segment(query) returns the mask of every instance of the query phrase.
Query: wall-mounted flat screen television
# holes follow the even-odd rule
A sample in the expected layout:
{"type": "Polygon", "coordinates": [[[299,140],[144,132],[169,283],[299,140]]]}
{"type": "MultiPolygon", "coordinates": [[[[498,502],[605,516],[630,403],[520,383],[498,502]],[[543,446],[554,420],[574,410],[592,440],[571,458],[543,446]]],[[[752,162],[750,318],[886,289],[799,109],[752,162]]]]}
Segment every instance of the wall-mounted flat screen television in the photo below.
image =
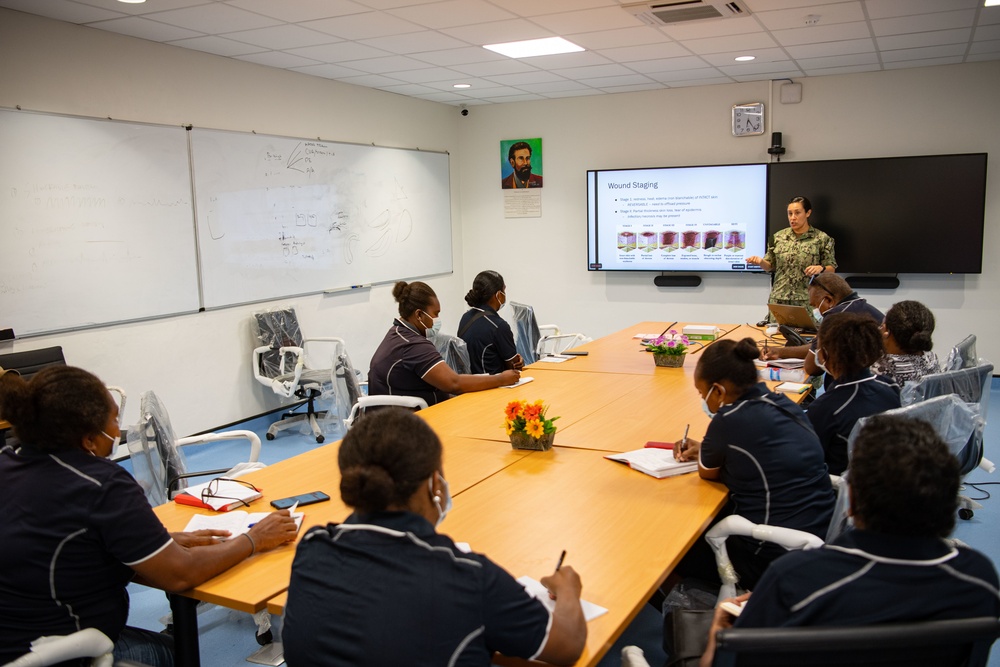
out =
{"type": "Polygon", "coordinates": [[[786,208],[791,196],[805,196],[812,202],[813,210],[810,222],[834,238],[839,273],[982,273],[987,153],[773,163],[769,167],[768,200],[768,235],[788,226],[786,208]]]}
{"type": "Polygon", "coordinates": [[[756,271],[760,269],[745,262],[746,257],[764,254],[766,245],[766,208],[767,164],[609,170],[590,170],[587,174],[588,220],[588,270],[717,272],[756,271]]]}

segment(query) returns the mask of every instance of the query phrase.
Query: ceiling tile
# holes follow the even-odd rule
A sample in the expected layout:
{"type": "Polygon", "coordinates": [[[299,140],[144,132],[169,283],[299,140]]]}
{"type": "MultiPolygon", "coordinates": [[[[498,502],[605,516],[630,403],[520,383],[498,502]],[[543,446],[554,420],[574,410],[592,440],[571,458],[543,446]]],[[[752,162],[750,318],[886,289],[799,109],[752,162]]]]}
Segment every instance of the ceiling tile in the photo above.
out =
{"type": "Polygon", "coordinates": [[[612,63],[612,61],[596,52],[588,51],[578,52],[545,56],[539,56],[521,59],[526,63],[536,67],[549,70],[573,67],[580,67],[612,63]]]}
{"type": "Polygon", "coordinates": [[[996,25],[980,26],[976,28],[973,39],[976,41],[994,39],[1000,39],[1000,24],[996,25]]]}
{"type": "Polygon", "coordinates": [[[220,3],[214,3],[155,13],[148,16],[159,22],[207,34],[220,34],[277,25],[279,21],[220,3]]]}
{"type": "Polygon", "coordinates": [[[203,36],[193,38],[167,42],[171,45],[205,52],[228,57],[243,55],[261,51],[259,47],[215,36],[203,36]]]}
{"type": "Polygon", "coordinates": [[[662,42],[666,43],[673,42],[670,38],[654,28],[647,26],[635,27],[574,34],[572,41],[585,48],[593,50],[658,43],[662,42]]]}
{"type": "Polygon", "coordinates": [[[881,51],[881,57],[884,64],[901,61],[931,59],[959,56],[964,56],[966,46],[963,44],[957,45],[948,45],[897,50],[885,50],[881,51]]]}
{"type": "Polygon", "coordinates": [[[359,76],[364,73],[344,66],[332,64],[321,64],[302,67],[290,68],[294,71],[314,76],[330,79],[338,79],[342,77],[359,76]]]}
{"type": "Polygon", "coordinates": [[[378,88],[384,91],[407,96],[413,96],[437,92],[432,89],[418,84],[399,84],[380,87],[378,88]]]}
{"type": "Polygon", "coordinates": [[[493,103],[501,104],[506,103],[540,100],[546,99],[545,97],[535,94],[528,94],[523,93],[516,95],[511,95],[495,97],[490,99],[493,103]]]}
{"type": "Polygon", "coordinates": [[[753,13],[803,7],[812,7],[830,4],[830,0],[744,0],[745,4],[753,13]]]}
{"type": "Polygon", "coordinates": [[[309,65],[317,64],[316,61],[290,54],[278,51],[269,51],[260,53],[237,56],[235,56],[236,59],[276,68],[287,69],[295,67],[303,67],[309,65]]]}
{"type": "Polygon", "coordinates": [[[873,52],[871,53],[863,53],[848,55],[842,55],[826,57],[808,58],[801,58],[796,60],[799,67],[807,71],[812,70],[843,66],[866,65],[879,65],[879,57],[873,52]]]}
{"type": "Polygon", "coordinates": [[[391,10],[387,13],[411,22],[433,29],[437,29],[468,25],[492,21],[497,21],[517,18],[515,15],[483,0],[449,0],[444,2],[437,2],[391,10]]]}
{"type": "Polygon", "coordinates": [[[561,80],[535,84],[528,83],[517,86],[529,92],[545,94],[549,94],[557,92],[578,91],[592,91],[591,87],[578,82],[565,80],[561,80]]]}
{"type": "Polygon", "coordinates": [[[507,60],[506,57],[478,46],[437,51],[421,52],[413,57],[431,64],[446,66],[458,64],[507,60]]]}
{"type": "Polygon", "coordinates": [[[298,23],[312,20],[328,18],[369,11],[368,7],[349,0],[227,0],[226,4],[291,23],[298,23]]]}
{"type": "Polygon", "coordinates": [[[326,63],[334,63],[388,56],[393,54],[372,47],[352,42],[343,41],[338,43],[291,49],[286,50],[290,53],[326,63]]]}
{"type": "Polygon", "coordinates": [[[466,47],[468,44],[449,36],[436,31],[423,31],[412,33],[361,40],[361,43],[395,53],[402,54],[424,52],[466,47]]]}
{"type": "Polygon", "coordinates": [[[815,76],[836,75],[856,73],[879,71],[882,69],[881,65],[857,65],[855,66],[849,66],[810,70],[805,71],[807,76],[815,76]]]}
{"type": "Polygon", "coordinates": [[[964,58],[960,56],[949,57],[933,58],[918,60],[908,60],[884,63],[883,69],[888,70],[947,65],[960,64],[964,58]]]}
{"type": "MultiPolygon", "coordinates": [[[[139,15],[203,4],[205,4],[207,0],[156,0],[156,2],[135,4],[119,2],[118,0],[74,0],[78,3],[95,7],[115,13],[120,12],[131,15],[139,15]]],[[[34,4],[36,0],[29,0],[34,4]]],[[[60,20],[68,20],[64,18],[60,20]]]]}
{"type": "Polygon", "coordinates": [[[360,14],[353,14],[339,17],[306,22],[301,25],[324,33],[351,40],[356,40],[408,33],[421,31],[421,26],[378,12],[368,12],[360,14]]]}
{"type": "Polygon", "coordinates": [[[464,96],[453,93],[440,92],[423,95],[418,95],[415,97],[430,101],[446,103],[456,102],[454,103],[462,102],[464,103],[470,99],[464,96]]]}
{"type": "Polygon", "coordinates": [[[538,16],[534,17],[533,22],[551,30],[557,34],[565,36],[605,29],[609,29],[639,27],[643,25],[639,19],[620,7],[606,7],[594,9],[584,10],[538,16]]]}
{"type": "Polygon", "coordinates": [[[716,37],[761,32],[761,26],[754,17],[746,17],[730,18],[711,21],[701,21],[665,26],[661,28],[664,33],[676,40],[702,39],[716,37]]]}
{"type": "Polygon", "coordinates": [[[952,44],[967,44],[971,36],[971,29],[960,29],[937,31],[925,33],[879,37],[876,41],[880,50],[888,50],[952,44]]]}
{"type": "Polygon", "coordinates": [[[442,81],[452,81],[457,83],[466,82],[462,80],[465,75],[457,71],[441,67],[432,67],[428,68],[402,71],[393,72],[392,76],[406,82],[422,84],[423,83],[442,81]]]}
{"type": "Polygon", "coordinates": [[[428,87],[444,91],[450,91],[457,94],[466,95],[472,95],[485,90],[501,87],[501,85],[487,79],[483,79],[472,77],[466,77],[452,81],[445,81],[429,82],[425,84],[428,87]],[[455,89],[453,83],[469,83],[472,87],[465,89],[455,89]]]}
{"type": "Polygon", "coordinates": [[[639,84],[620,86],[602,86],[598,88],[608,94],[612,94],[632,92],[639,92],[649,90],[661,90],[667,88],[667,85],[657,82],[651,82],[644,84],[639,84]]]}
{"type": "Polygon", "coordinates": [[[479,45],[499,43],[556,36],[556,34],[524,19],[513,19],[445,29],[442,32],[469,43],[479,45]]]}
{"type": "Polygon", "coordinates": [[[763,81],[779,79],[790,79],[803,77],[803,73],[797,69],[792,70],[778,71],[765,71],[755,74],[748,74],[732,77],[735,81],[742,82],[763,81]]]}
{"type": "Polygon", "coordinates": [[[0,7],[6,8],[47,17],[72,23],[82,24],[94,21],[105,20],[127,16],[128,12],[118,11],[111,11],[87,5],[83,5],[67,0],[1,0],[0,7]]]}
{"type": "Polygon", "coordinates": [[[598,66],[570,68],[555,70],[555,73],[568,79],[577,80],[582,80],[615,76],[623,76],[633,74],[633,71],[619,64],[611,64],[598,66]]]}
{"type": "Polygon", "coordinates": [[[874,53],[876,49],[874,41],[870,38],[850,40],[801,45],[797,46],[788,46],[785,50],[794,58],[807,58],[857,54],[858,53],[874,53]]]}
{"type": "Polygon", "coordinates": [[[409,70],[422,69],[426,67],[426,63],[419,62],[404,56],[395,55],[393,56],[370,59],[357,60],[351,61],[350,66],[365,72],[376,74],[409,70]]]}
{"type": "Polygon", "coordinates": [[[807,45],[823,42],[831,42],[869,38],[872,33],[867,23],[863,22],[828,25],[818,25],[801,28],[773,31],[772,35],[783,46],[807,45]]]}
{"type": "Polygon", "coordinates": [[[878,19],[962,9],[975,9],[978,4],[982,4],[980,0],[866,0],[866,11],[870,19],[878,19]]]}
{"type": "Polygon", "coordinates": [[[592,88],[587,88],[582,90],[564,91],[555,91],[542,93],[546,98],[555,99],[577,97],[588,96],[592,96],[601,92],[592,88]]]}
{"type": "Polygon", "coordinates": [[[745,63],[733,64],[733,66],[718,66],[718,69],[725,74],[735,78],[743,76],[765,73],[772,73],[794,71],[796,76],[801,76],[801,72],[798,71],[796,66],[790,60],[755,63],[745,63]]]}
{"type": "Polygon", "coordinates": [[[741,51],[736,51],[728,53],[716,54],[710,54],[702,56],[702,60],[713,66],[720,67],[724,66],[729,67],[747,67],[749,68],[762,63],[775,62],[788,62],[788,55],[783,49],[775,48],[770,49],[762,49],[754,50],[755,60],[744,62],[736,62],[735,58],[745,53],[741,51]]]}
{"type": "Polygon", "coordinates": [[[589,78],[586,81],[587,85],[597,88],[603,88],[615,86],[638,85],[648,85],[654,82],[648,77],[638,74],[629,74],[631,75],[589,78]]]}
{"type": "Polygon", "coordinates": [[[1000,53],[1000,39],[996,40],[991,40],[979,41],[972,44],[970,50],[970,54],[974,55],[987,54],[993,54],[1000,53]]]}
{"type": "Polygon", "coordinates": [[[483,99],[497,98],[501,97],[519,95],[523,94],[523,92],[514,87],[504,86],[480,90],[471,89],[465,91],[465,94],[483,99]]]}
{"type": "Polygon", "coordinates": [[[992,52],[971,54],[965,58],[965,62],[979,62],[1000,60],[1000,51],[992,52]]]}
{"type": "Polygon", "coordinates": [[[389,77],[383,76],[376,74],[367,75],[352,77],[343,77],[336,79],[344,83],[366,87],[376,87],[399,84],[400,82],[389,77]]]}
{"type": "Polygon", "coordinates": [[[490,76],[488,79],[499,85],[512,85],[521,87],[525,84],[529,84],[546,83],[567,80],[551,72],[539,71],[532,72],[526,72],[502,75],[490,76]]]}
{"type": "Polygon", "coordinates": [[[873,20],[871,22],[874,33],[878,36],[892,35],[917,32],[926,32],[946,29],[972,27],[974,21],[975,13],[972,9],[963,11],[941,12],[903,17],[873,20]]]}
{"type": "Polygon", "coordinates": [[[684,81],[680,81],[669,83],[667,87],[674,88],[716,85],[734,83],[733,79],[726,77],[719,77],[715,78],[699,79],[684,81]]]}
{"type": "Polygon", "coordinates": [[[628,63],[628,68],[644,74],[675,71],[690,69],[698,69],[708,66],[706,60],[697,56],[687,56],[679,58],[660,59],[628,63]]]}
{"type": "Polygon", "coordinates": [[[518,60],[510,59],[506,59],[501,61],[479,63],[459,64],[454,64],[451,68],[472,76],[489,76],[531,71],[537,71],[537,68],[532,67],[518,60]]]}
{"type": "Polygon", "coordinates": [[[502,0],[502,7],[520,16],[526,17],[588,9],[613,6],[619,6],[619,0],[502,0]]]}
{"type": "Polygon", "coordinates": [[[326,34],[289,24],[285,24],[252,30],[229,33],[225,35],[230,39],[270,49],[278,50],[338,42],[339,39],[326,34]]]}
{"type": "Polygon", "coordinates": [[[641,45],[600,50],[600,54],[615,62],[630,62],[657,59],[681,57],[690,55],[689,51],[676,42],[666,42],[667,43],[641,45]]]}
{"type": "Polygon", "coordinates": [[[201,36],[199,32],[161,23],[137,16],[128,17],[96,22],[87,26],[152,41],[163,42],[201,36]]]}
{"type": "Polygon", "coordinates": [[[718,69],[709,67],[695,69],[672,71],[666,71],[648,74],[649,78],[666,83],[670,84],[674,82],[689,80],[699,80],[724,78],[731,83],[732,79],[725,77],[718,69]]]}
{"type": "Polygon", "coordinates": [[[859,2],[846,2],[842,3],[829,4],[806,8],[799,8],[757,13],[757,17],[768,30],[794,29],[810,26],[806,22],[806,16],[819,16],[818,23],[812,25],[831,25],[840,23],[857,22],[866,20],[865,12],[859,2]]]}
{"type": "Polygon", "coordinates": [[[773,39],[765,33],[739,35],[730,37],[722,37],[687,40],[683,41],[682,45],[696,54],[727,53],[735,51],[752,51],[758,49],[769,48],[777,46],[773,39]]]}

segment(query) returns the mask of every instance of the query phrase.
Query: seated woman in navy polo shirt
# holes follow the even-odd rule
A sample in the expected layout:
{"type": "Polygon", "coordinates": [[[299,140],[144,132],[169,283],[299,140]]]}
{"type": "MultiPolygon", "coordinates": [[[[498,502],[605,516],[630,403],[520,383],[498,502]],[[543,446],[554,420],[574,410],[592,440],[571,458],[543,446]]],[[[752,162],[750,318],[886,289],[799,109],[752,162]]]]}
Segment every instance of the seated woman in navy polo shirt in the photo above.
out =
{"type": "Polygon", "coordinates": [[[490,270],[479,273],[465,299],[471,308],[461,317],[457,335],[466,342],[470,356],[472,372],[495,374],[508,369],[521,370],[525,364],[516,350],[513,333],[508,323],[499,316],[498,311],[507,303],[506,288],[502,275],[490,270]]]}
{"type": "Polygon", "coordinates": [[[245,534],[227,541],[215,540],[230,533],[216,530],[169,534],[152,511],[141,488],[125,469],[108,459],[119,441],[118,408],[102,381],[85,370],[66,366],[49,366],[25,382],[17,373],[0,371],[0,415],[12,424],[20,444],[0,449],[0,506],[5,514],[0,527],[0,665],[27,653],[31,642],[43,635],[66,635],[85,628],[97,628],[115,642],[114,658],[162,667],[173,665],[172,642],[168,636],[126,626],[129,607],[126,585],[138,574],[147,584],[176,593],[194,587],[260,551],[268,550],[296,538],[296,526],[286,510],[271,514],[245,534]]]}
{"type": "Polygon", "coordinates": [[[932,312],[928,308],[918,301],[907,300],[896,303],[889,309],[880,328],[882,334],[885,353],[872,367],[874,373],[890,377],[899,385],[909,381],[916,381],[925,375],[940,372],[938,359],[932,350],[933,346],[932,336],[935,326],[935,320],[932,312]]]}
{"type": "Polygon", "coordinates": [[[868,368],[882,356],[882,340],[876,323],[866,314],[838,313],[824,317],[817,336],[816,362],[834,380],[824,393],[809,406],[807,414],[822,444],[826,461],[832,474],[840,474],[848,467],[847,441],[857,419],[900,407],[899,387],[891,379],[876,375],[868,368]]]}
{"type": "Polygon", "coordinates": [[[425,282],[408,283],[400,281],[393,287],[393,295],[399,306],[399,315],[373,355],[369,372],[369,394],[374,395],[402,395],[423,398],[429,406],[444,401],[452,395],[489,389],[517,383],[520,375],[517,370],[507,370],[491,375],[459,375],[448,366],[426,334],[427,329],[439,329],[441,307],[435,293],[425,282]]]}
{"type": "MultiPolygon", "coordinates": [[[[929,423],[900,417],[877,416],[867,422],[855,442],[848,478],[854,529],[819,549],[791,553],[770,565],[736,620],[719,607],[701,665],[710,666],[714,656],[716,631],[723,627],[863,626],[879,624],[1000,616],[997,572],[989,559],[977,551],[945,541],[954,529],[960,479],[958,462],[929,423]]],[[[986,666],[992,638],[978,644],[966,665],[986,666]]]]}
{"type": "MultiPolygon", "coordinates": [[[[737,513],[753,522],[803,530],[824,537],[833,511],[835,497],[819,441],[802,409],[783,395],[770,392],[758,379],[754,362],[759,353],[754,339],[746,338],[740,341],[720,339],[701,354],[695,370],[694,385],[703,400],[703,407],[712,418],[702,442],[690,440],[679,456],[681,460],[698,459],[700,477],[720,481],[729,488],[729,502],[717,518],[737,513]]],[[[743,588],[751,589],[770,561],[787,552],[783,548],[744,537],[731,537],[727,542],[727,549],[743,588]]],[[[698,540],[676,569],[678,575],[721,584],[712,553],[705,540],[698,540]]]]}
{"type": "Polygon", "coordinates": [[[556,599],[551,613],[510,575],[483,555],[460,550],[450,538],[435,531],[453,505],[442,467],[442,449],[438,437],[421,418],[401,408],[387,408],[364,415],[347,433],[338,453],[341,498],[355,511],[343,523],[312,528],[300,542],[292,567],[283,631],[284,655],[289,667],[349,665],[489,666],[494,653],[571,666],[583,652],[587,630],[580,603],[581,579],[569,565],[540,580],[556,599]]]}

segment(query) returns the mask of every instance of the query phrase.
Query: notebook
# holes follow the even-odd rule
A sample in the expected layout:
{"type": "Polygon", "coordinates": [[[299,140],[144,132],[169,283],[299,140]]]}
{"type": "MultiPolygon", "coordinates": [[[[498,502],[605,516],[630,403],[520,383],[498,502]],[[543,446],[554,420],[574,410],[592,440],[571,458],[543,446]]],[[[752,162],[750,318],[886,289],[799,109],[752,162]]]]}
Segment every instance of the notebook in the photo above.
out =
{"type": "Polygon", "coordinates": [[[646,447],[641,449],[623,453],[610,454],[604,457],[610,460],[624,463],[634,469],[659,479],[675,475],[697,471],[697,461],[682,462],[675,460],[673,451],[656,447],[646,447]]]}
{"type": "Polygon", "coordinates": [[[769,303],[768,308],[775,320],[780,324],[791,327],[799,328],[811,331],[815,331],[816,325],[809,310],[804,307],[780,304],[769,303]]]}

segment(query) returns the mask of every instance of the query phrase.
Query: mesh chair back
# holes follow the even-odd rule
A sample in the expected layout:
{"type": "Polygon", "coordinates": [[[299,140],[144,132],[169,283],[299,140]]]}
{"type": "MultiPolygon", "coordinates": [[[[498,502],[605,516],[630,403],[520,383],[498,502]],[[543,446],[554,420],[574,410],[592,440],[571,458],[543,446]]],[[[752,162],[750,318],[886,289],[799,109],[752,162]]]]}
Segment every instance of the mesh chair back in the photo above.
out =
{"type": "Polygon", "coordinates": [[[449,367],[458,374],[471,374],[471,362],[466,342],[461,338],[447,334],[441,333],[435,333],[431,339],[440,354],[449,367]]]}
{"type": "Polygon", "coordinates": [[[540,332],[532,307],[528,305],[514,302],[509,302],[514,323],[515,343],[516,350],[526,364],[534,363],[537,359],[535,350],[540,338],[540,332]]]}
{"type": "Polygon", "coordinates": [[[978,359],[976,353],[976,345],[977,339],[975,335],[970,334],[953,348],[952,347],[944,366],[945,370],[956,370],[978,366],[978,359]]]}
{"type": "Polygon", "coordinates": [[[260,356],[260,373],[266,377],[275,378],[282,374],[282,367],[287,374],[294,366],[296,359],[295,355],[287,352],[283,361],[279,347],[301,347],[303,343],[303,338],[294,308],[278,309],[255,313],[253,319],[256,325],[257,346],[270,346],[273,350],[260,356]]]}
{"type": "Polygon", "coordinates": [[[61,345],[34,350],[10,353],[0,355],[0,367],[5,369],[18,371],[26,381],[39,371],[50,365],[66,365],[65,359],[61,345]]]}
{"type": "Polygon", "coordinates": [[[985,362],[973,367],[927,375],[916,381],[906,383],[901,392],[901,405],[905,406],[946,394],[955,394],[968,403],[979,404],[980,413],[984,418],[987,414],[991,380],[994,368],[993,364],[985,362]]]}
{"type": "Polygon", "coordinates": [[[141,395],[139,423],[129,428],[127,444],[135,478],[144,491],[151,505],[157,506],[170,500],[170,488],[173,483],[175,489],[186,488],[188,482],[180,476],[187,472],[184,460],[177,445],[177,439],[166,410],[154,392],[148,391],[141,395]]]}

